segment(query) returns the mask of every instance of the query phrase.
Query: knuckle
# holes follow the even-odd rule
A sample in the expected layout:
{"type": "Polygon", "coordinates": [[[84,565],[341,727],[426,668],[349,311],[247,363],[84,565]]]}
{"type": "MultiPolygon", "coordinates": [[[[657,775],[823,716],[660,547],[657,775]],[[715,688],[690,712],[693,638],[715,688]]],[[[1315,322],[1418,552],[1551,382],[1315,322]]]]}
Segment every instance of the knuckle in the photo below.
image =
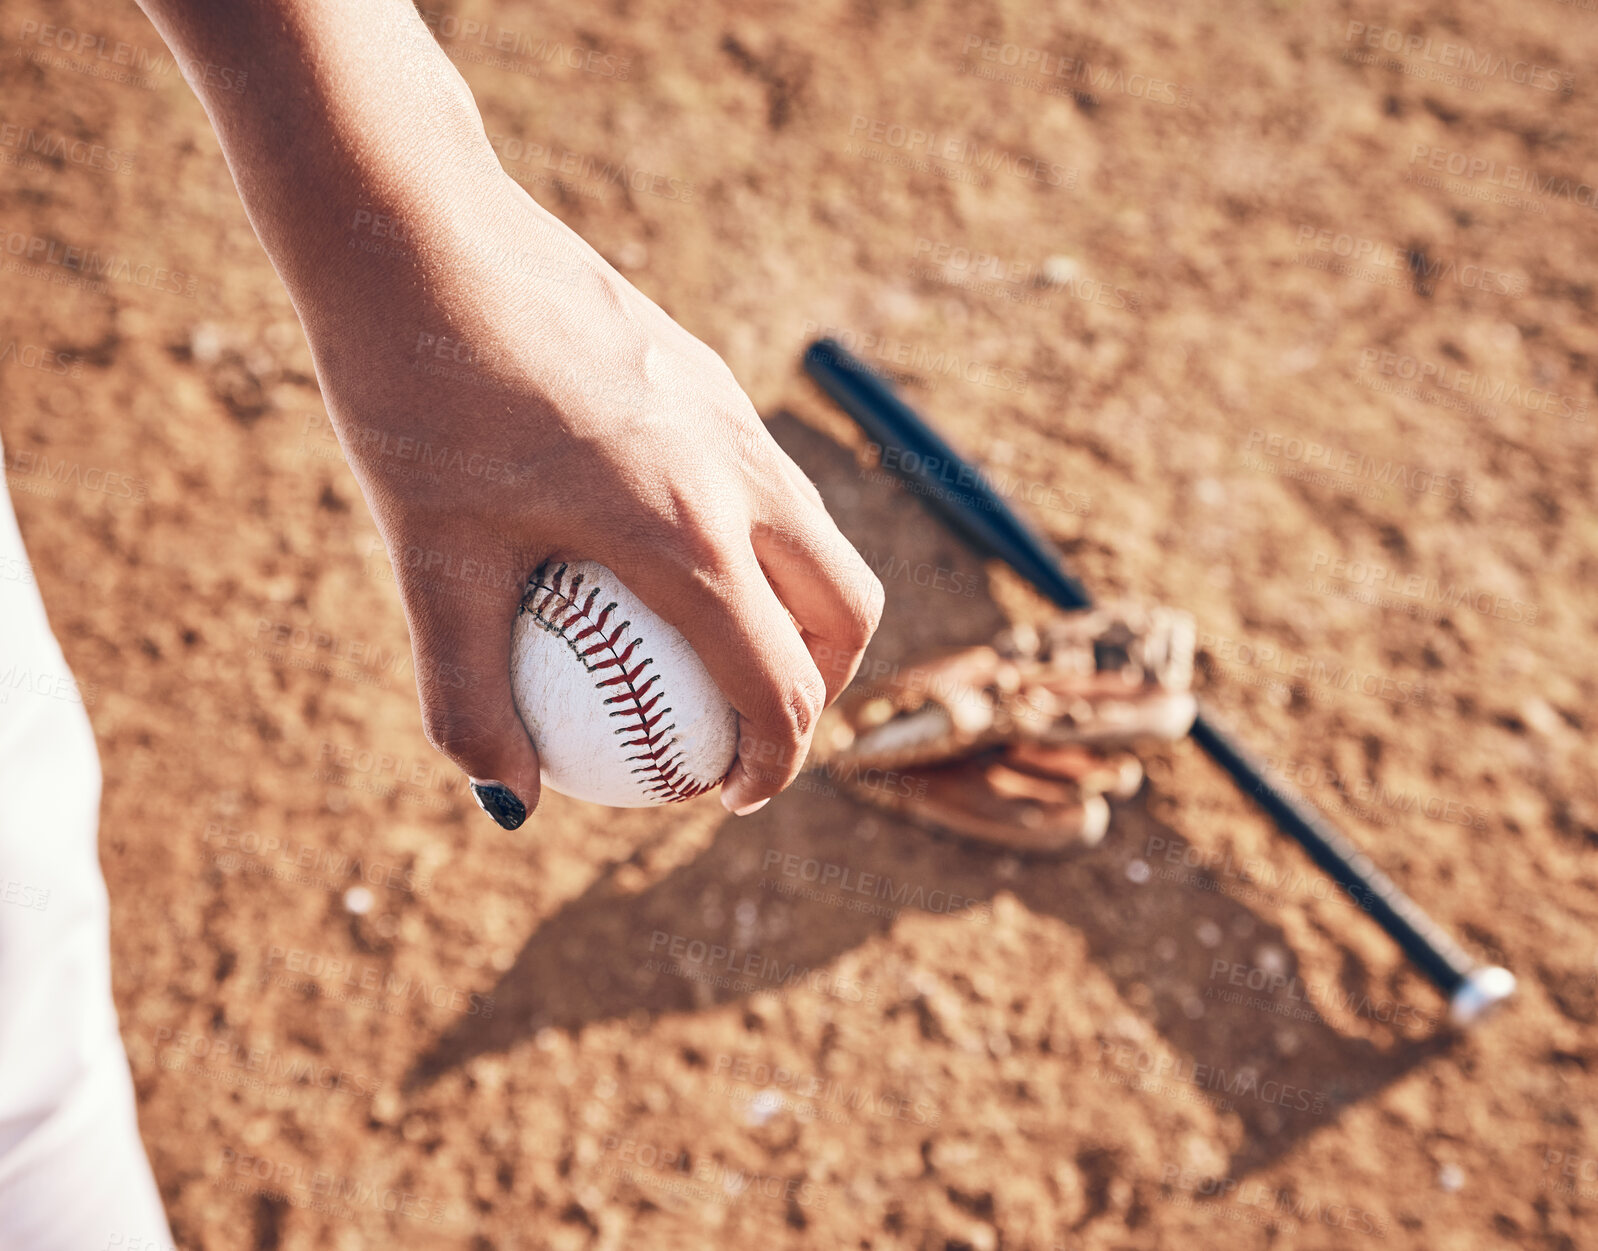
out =
{"type": "Polygon", "coordinates": [[[825,705],[825,686],[819,674],[813,668],[798,677],[783,693],[781,700],[783,723],[795,742],[804,742],[808,740],[825,705]]]}
{"type": "Polygon", "coordinates": [[[879,577],[867,567],[865,571],[864,601],[859,608],[856,626],[862,643],[868,640],[875,632],[881,620],[885,608],[886,596],[885,589],[879,577]]]}
{"type": "Polygon", "coordinates": [[[735,597],[735,591],[740,579],[740,569],[727,544],[717,535],[697,529],[684,543],[682,554],[684,563],[683,575],[696,598],[720,604],[730,603],[735,597]]]}
{"type": "Polygon", "coordinates": [[[801,766],[807,745],[825,702],[825,689],[819,675],[813,672],[770,688],[760,702],[760,713],[756,725],[746,725],[740,737],[739,756],[747,772],[762,782],[781,782],[794,775],[801,766]]]}
{"type": "Polygon", "coordinates": [[[653,518],[640,549],[653,553],[653,559],[683,579],[696,591],[707,591],[713,595],[725,595],[737,580],[738,566],[735,538],[748,527],[729,510],[696,509],[675,516],[653,518]]]}
{"type": "Polygon", "coordinates": [[[455,705],[428,701],[422,707],[423,728],[426,739],[433,748],[447,757],[458,762],[469,761],[494,739],[490,729],[470,712],[455,705]]]}

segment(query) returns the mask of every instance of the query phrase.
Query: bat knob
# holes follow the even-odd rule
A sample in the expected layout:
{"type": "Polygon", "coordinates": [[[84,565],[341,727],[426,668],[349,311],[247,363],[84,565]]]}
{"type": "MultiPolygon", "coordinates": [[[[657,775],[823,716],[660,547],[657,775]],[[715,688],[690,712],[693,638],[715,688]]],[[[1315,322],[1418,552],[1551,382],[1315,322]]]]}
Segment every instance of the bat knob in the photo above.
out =
{"type": "Polygon", "coordinates": [[[1455,1026],[1466,1027],[1479,1020],[1498,1004],[1511,996],[1516,989],[1516,978],[1504,967],[1494,966],[1477,968],[1464,979],[1450,999],[1449,1012],[1450,1019],[1455,1026]]]}

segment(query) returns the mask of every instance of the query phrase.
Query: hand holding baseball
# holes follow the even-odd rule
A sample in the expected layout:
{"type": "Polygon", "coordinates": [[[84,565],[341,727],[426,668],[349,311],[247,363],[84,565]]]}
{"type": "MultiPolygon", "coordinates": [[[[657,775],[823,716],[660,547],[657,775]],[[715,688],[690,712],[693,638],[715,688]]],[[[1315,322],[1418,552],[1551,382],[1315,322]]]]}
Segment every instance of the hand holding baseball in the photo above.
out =
{"type": "Polygon", "coordinates": [[[738,754],[721,792],[729,809],[746,812],[787,785],[803,764],[816,716],[848,682],[880,615],[881,585],[833,524],[813,486],[772,439],[727,367],[501,171],[467,87],[410,5],[354,0],[349,5],[152,6],[154,19],[187,64],[235,64],[242,46],[254,56],[249,102],[196,80],[255,228],[291,294],[310,343],[327,409],[392,557],[411,633],[427,737],[473,779],[480,803],[511,829],[538,803],[540,764],[511,696],[511,640],[527,577],[549,557],[599,562],[686,639],[737,714],[738,754]],[[442,369],[430,348],[453,344],[442,369]]]}
{"type": "Polygon", "coordinates": [[[511,695],[512,633],[527,576],[550,556],[598,561],[686,638],[738,714],[738,756],[722,792],[727,807],[745,811],[785,787],[803,763],[815,718],[849,681],[881,612],[881,585],[835,527],[812,484],[773,441],[725,365],[497,171],[435,238],[416,225],[398,249],[427,257],[428,279],[413,282],[409,268],[356,261],[327,306],[313,305],[305,317],[328,409],[388,545],[412,633],[424,721],[430,741],[477,782],[479,799],[498,820],[519,824],[519,808],[487,784],[499,783],[530,811],[539,797],[539,762],[511,695]],[[465,363],[423,370],[445,330],[465,363]],[[431,447],[434,471],[419,476],[400,447],[431,447]]]}

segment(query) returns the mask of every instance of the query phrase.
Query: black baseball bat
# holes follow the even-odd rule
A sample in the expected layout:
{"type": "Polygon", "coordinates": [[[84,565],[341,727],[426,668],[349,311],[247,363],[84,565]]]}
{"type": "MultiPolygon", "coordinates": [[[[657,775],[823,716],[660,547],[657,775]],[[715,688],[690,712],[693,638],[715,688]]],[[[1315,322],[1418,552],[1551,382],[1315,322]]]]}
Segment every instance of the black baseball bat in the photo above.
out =
{"type": "MultiPolygon", "coordinates": [[[[1004,561],[1049,599],[1067,610],[1090,607],[1089,592],[1065,570],[1063,555],[993,488],[981,472],[940,437],[880,376],[831,338],[812,342],[804,356],[805,370],[881,449],[882,465],[899,475],[932,509],[980,549],[1004,561]]],[[[1513,993],[1516,980],[1506,968],[1481,966],[1412,900],[1344,833],[1264,763],[1201,704],[1191,732],[1196,742],[1335,882],[1397,942],[1409,958],[1448,999],[1454,1023],[1467,1025],[1513,993]]]]}

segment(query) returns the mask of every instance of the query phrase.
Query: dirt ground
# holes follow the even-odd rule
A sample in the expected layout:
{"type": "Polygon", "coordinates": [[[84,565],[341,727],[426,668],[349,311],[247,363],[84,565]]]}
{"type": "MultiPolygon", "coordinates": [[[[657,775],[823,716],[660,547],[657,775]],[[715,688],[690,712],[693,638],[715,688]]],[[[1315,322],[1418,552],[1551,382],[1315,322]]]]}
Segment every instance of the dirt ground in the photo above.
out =
{"type": "Polygon", "coordinates": [[[1573,1247],[1598,1244],[1598,801],[1586,743],[1598,681],[1593,455],[1597,422],[1598,9],[1580,3],[1329,5],[751,3],[467,4],[428,17],[475,92],[508,171],[723,356],[889,589],[872,665],[1044,612],[1015,578],[979,560],[871,468],[863,439],[798,370],[802,346],[823,328],[844,337],[1022,501],[1100,593],[1143,592],[1196,613],[1208,695],[1470,948],[1521,977],[1513,1007],[1465,1039],[1440,1026],[1441,1000],[1188,743],[1150,761],[1150,781],[1090,855],[1028,862],[919,832],[811,783],[739,822],[708,798],[668,811],[610,812],[552,795],[521,832],[498,831],[423,739],[394,575],[324,416],[304,339],[240,206],[202,111],[134,6],[0,4],[4,261],[0,409],[10,485],[54,625],[89,706],[105,765],[102,854],[112,900],[115,990],[153,1164],[182,1248],[710,1248],[1573,1247]],[[11,242],[36,236],[119,258],[103,283],[17,257],[11,242]]]}

